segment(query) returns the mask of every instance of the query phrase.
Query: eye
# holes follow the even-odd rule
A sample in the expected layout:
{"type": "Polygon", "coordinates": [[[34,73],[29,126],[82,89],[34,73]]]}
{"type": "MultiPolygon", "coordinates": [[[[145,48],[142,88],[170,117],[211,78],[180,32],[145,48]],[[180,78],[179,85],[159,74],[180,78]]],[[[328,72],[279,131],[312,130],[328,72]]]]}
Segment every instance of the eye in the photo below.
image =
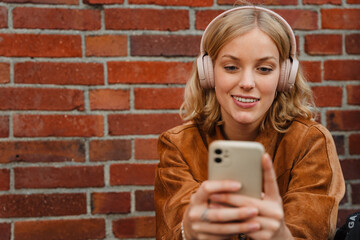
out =
{"type": "Polygon", "coordinates": [[[258,70],[262,73],[266,74],[271,72],[274,70],[272,68],[268,67],[260,67],[256,69],[258,70]]]}
{"type": "Polygon", "coordinates": [[[224,69],[229,72],[233,72],[237,70],[238,68],[236,66],[228,65],[230,66],[225,66],[224,69]]]}

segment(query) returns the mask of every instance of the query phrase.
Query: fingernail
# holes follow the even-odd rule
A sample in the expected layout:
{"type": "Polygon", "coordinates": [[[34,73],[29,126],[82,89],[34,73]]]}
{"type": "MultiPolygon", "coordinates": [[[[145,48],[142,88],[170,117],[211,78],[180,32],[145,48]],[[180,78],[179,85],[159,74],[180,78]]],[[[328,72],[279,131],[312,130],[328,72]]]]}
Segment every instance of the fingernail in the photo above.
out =
{"type": "Polygon", "coordinates": [[[258,211],[259,210],[255,208],[252,208],[248,209],[248,215],[253,216],[257,215],[258,211]]]}
{"type": "Polygon", "coordinates": [[[260,224],[256,223],[251,223],[248,225],[250,230],[253,231],[260,229],[260,224]]]}
{"type": "Polygon", "coordinates": [[[236,188],[241,188],[241,183],[239,182],[232,182],[231,185],[231,187],[236,188]]]}

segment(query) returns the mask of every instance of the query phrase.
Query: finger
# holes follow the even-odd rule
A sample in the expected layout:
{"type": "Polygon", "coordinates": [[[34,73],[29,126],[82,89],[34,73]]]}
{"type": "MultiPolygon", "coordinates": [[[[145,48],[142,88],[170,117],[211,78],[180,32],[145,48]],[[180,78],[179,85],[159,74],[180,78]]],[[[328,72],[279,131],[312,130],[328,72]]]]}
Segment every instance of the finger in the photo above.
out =
{"type": "Polygon", "coordinates": [[[258,213],[258,209],[254,208],[223,208],[219,209],[209,209],[207,213],[207,219],[211,222],[223,222],[238,221],[242,221],[255,217],[258,213]]]}
{"type": "Polygon", "coordinates": [[[225,181],[204,181],[200,186],[197,192],[193,195],[194,197],[193,202],[196,203],[203,203],[208,201],[210,195],[215,193],[224,192],[235,192],[239,190],[241,186],[239,182],[233,181],[223,180],[225,181]]]}
{"type": "Polygon", "coordinates": [[[280,197],[275,173],[273,169],[272,162],[271,158],[270,157],[268,153],[264,154],[262,160],[263,172],[264,184],[265,198],[276,199],[276,200],[280,197]]]}
{"type": "Polygon", "coordinates": [[[249,221],[244,223],[242,222],[238,222],[224,223],[226,224],[220,223],[215,223],[197,222],[193,224],[192,225],[193,230],[200,233],[212,235],[234,235],[242,233],[248,233],[256,231],[260,229],[260,227],[259,223],[249,221]]]}

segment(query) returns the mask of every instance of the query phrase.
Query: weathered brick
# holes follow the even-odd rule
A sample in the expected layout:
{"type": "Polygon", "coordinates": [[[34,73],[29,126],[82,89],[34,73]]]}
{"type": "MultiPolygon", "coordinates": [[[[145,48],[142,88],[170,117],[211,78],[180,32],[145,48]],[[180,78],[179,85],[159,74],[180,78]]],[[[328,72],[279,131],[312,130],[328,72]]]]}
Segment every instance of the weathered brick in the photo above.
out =
{"type": "Polygon", "coordinates": [[[314,98],[315,100],[316,106],[321,107],[333,107],[338,106],[339,108],[342,104],[342,87],[322,86],[318,86],[316,87],[312,87],[312,90],[314,94],[314,98]]]}
{"type": "Polygon", "coordinates": [[[116,89],[95,89],[89,91],[90,108],[93,110],[126,110],[130,108],[130,94],[129,90],[116,89]]]}
{"type": "Polygon", "coordinates": [[[348,85],[346,86],[347,94],[347,103],[351,105],[360,105],[360,85],[348,85]]]}
{"type": "Polygon", "coordinates": [[[124,0],[84,0],[82,1],[86,4],[123,4],[124,2],[124,0]]]}
{"type": "Polygon", "coordinates": [[[64,240],[75,239],[79,240],[96,239],[104,239],[106,235],[105,226],[105,220],[101,218],[92,218],[90,219],[77,219],[55,220],[46,220],[24,221],[19,221],[15,222],[14,226],[14,238],[17,240],[64,240]]]}
{"type": "Polygon", "coordinates": [[[163,35],[139,35],[135,36],[131,36],[131,55],[134,56],[189,56],[196,56],[199,52],[199,48],[200,44],[201,36],[196,36],[188,35],[190,36],[176,35],[165,36],[163,35]]]}
{"type": "Polygon", "coordinates": [[[77,215],[82,214],[86,214],[86,193],[77,193],[65,194],[34,194],[24,195],[20,194],[0,195],[0,201],[2,205],[0,209],[0,218],[28,217],[58,216],[77,215]]]}
{"type": "Polygon", "coordinates": [[[24,83],[49,84],[72,85],[97,85],[104,84],[104,74],[103,65],[99,63],[70,63],[48,62],[22,62],[14,64],[14,79],[15,83],[24,83]]]}
{"type": "Polygon", "coordinates": [[[290,9],[291,10],[280,9],[279,10],[275,10],[275,12],[282,16],[290,25],[293,29],[298,30],[313,30],[318,29],[318,15],[316,11],[310,10],[290,9]]]}
{"type": "Polygon", "coordinates": [[[159,158],[157,150],[157,139],[135,139],[135,143],[134,141],[135,147],[135,159],[140,160],[155,160],[159,158]]]}
{"type": "Polygon", "coordinates": [[[189,28],[189,14],[187,10],[157,9],[121,9],[111,8],[104,10],[105,14],[105,23],[106,29],[119,30],[151,30],[172,31],[183,30],[189,28]]]}
{"type": "Polygon", "coordinates": [[[132,4],[152,4],[170,6],[182,6],[201,7],[212,6],[214,1],[215,0],[204,0],[200,1],[196,0],[129,0],[129,3],[132,4]]]}
{"type": "Polygon", "coordinates": [[[109,83],[126,83],[135,84],[139,83],[156,84],[162,83],[165,84],[173,83],[178,84],[185,84],[189,77],[192,67],[192,63],[174,62],[127,62],[108,62],[108,79],[109,83]]]}
{"type": "Polygon", "coordinates": [[[336,135],[332,136],[334,140],[336,148],[337,154],[340,155],[344,155],[345,153],[345,145],[344,147],[345,140],[343,135],[336,135]]]}
{"type": "Polygon", "coordinates": [[[352,193],[351,191],[352,200],[352,204],[360,204],[360,184],[358,183],[352,183],[351,185],[352,193]]]}
{"type": "Polygon", "coordinates": [[[326,4],[341,5],[342,0],[303,0],[303,4],[312,5],[321,5],[326,4]]]}
{"type": "MultiPolygon", "coordinates": [[[[10,173],[9,169],[0,169],[0,191],[2,191],[9,190],[10,186],[10,173]]],[[[1,236],[0,239],[1,240],[1,236]]]]}
{"type": "Polygon", "coordinates": [[[346,52],[349,54],[360,54],[360,43],[359,45],[360,39],[360,34],[350,34],[345,36],[345,42],[346,52]]]}
{"type": "Polygon", "coordinates": [[[11,57],[81,57],[81,37],[78,35],[66,35],[44,34],[0,34],[0,38],[3,40],[0,43],[0,56],[11,57]]]}
{"type": "Polygon", "coordinates": [[[151,134],[158,134],[177,125],[181,124],[180,118],[178,114],[112,114],[108,116],[109,134],[112,135],[128,135],[151,134]]]}
{"type": "Polygon", "coordinates": [[[155,217],[135,217],[131,218],[120,219],[113,221],[113,226],[112,224],[113,232],[114,236],[118,238],[144,238],[155,237],[155,217]]]}
{"type": "Polygon", "coordinates": [[[360,159],[345,159],[340,161],[345,181],[346,180],[354,180],[359,178],[360,166],[360,159]]]}
{"type": "Polygon", "coordinates": [[[10,240],[11,238],[11,224],[9,223],[0,223],[0,230],[1,234],[0,236],[0,240],[10,240]]]}
{"type": "Polygon", "coordinates": [[[1,62],[0,63],[0,84],[3,83],[9,83],[10,81],[10,65],[9,63],[1,62]]]}
{"type": "Polygon", "coordinates": [[[23,162],[65,162],[69,161],[78,162],[85,162],[85,149],[84,142],[79,140],[71,140],[69,141],[14,141],[0,142],[0,163],[23,162]]]}
{"type": "Polygon", "coordinates": [[[342,36],[337,34],[313,34],[311,35],[306,35],[305,38],[305,52],[311,55],[338,55],[342,54],[342,36]]]}
{"type": "MultiPolygon", "coordinates": [[[[9,135],[9,117],[7,116],[0,116],[0,138],[8,137],[9,135]]],[[[0,157],[0,163],[1,161],[1,155],[0,157]]]]}
{"type": "Polygon", "coordinates": [[[13,10],[13,24],[14,28],[41,29],[57,29],[70,30],[68,29],[77,30],[96,30],[100,29],[101,25],[101,18],[99,10],[87,9],[72,9],[50,8],[18,7],[13,10]]]}
{"type": "MultiPolygon", "coordinates": [[[[251,4],[255,4],[274,5],[297,5],[297,0],[265,0],[267,1],[261,0],[252,0],[251,3],[251,4]]],[[[217,0],[218,4],[223,5],[234,5],[234,2],[237,2],[233,0],[217,0]]]]}
{"type": "Polygon", "coordinates": [[[319,61],[301,61],[301,64],[305,78],[310,82],[320,82],[322,81],[321,72],[321,62],[319,61]]]}
{"type": "Polygon", "coordinates": [[[5,7],[0,7],[0,28],[4,28],[8,27],[8,9],[5,7]]]}
{"type": "Polygon", "coordinates": [[[353,155],[360,154],[360,134],[353,134],[349,136],[349,153],[353,155]]]}
{"type": "Polygon", "coordinates": [[[72,188],[95,187],[100,187],[104,186],[104,173],[103,166],[67,166],[63,167],[18,167],[14,169],[14,180],[16,189],[27,188],[72,188]]]}
{"type": "Polygon", "coordinates": [[[84,111],[84,100],[83,91],[79,90],[69,89],[62,89],[40,88],[0,88],[0,110],[51,110],[60,111],[73,110],[77,110],[84,111]]]}
{"type": "Polygon", "coordinates": [[[135,96],[135,108],[138,109],[179,109],[183,101],[184,89],[182,88],[136,88],[134,92],[135,96]]]}
{"type": "Polygon", "coordinates": [[[129,140],[94,140],[90,142],[89,147],[90,148],[89,153],[90,157],[90,161],[99,161],[122,160],[129,160],[131,157],[131,141],[129,140]]]}
{"type": "Polygon", "coordinates": [[[341,9],[338,8],[334,9],[321,9],[321,17],[322,29],[360,29],[360,23],[359,19],[360,13],[360,9],[341,9]]]}
{"type": "Polygon", "coordinates": [[[327,127],[328,127],[330,131],[343,131],[360,130],[360,111],[354,110],[331,110],[326,112],[327,123],[327,127]]]}
{"type": "Polygon", "coordinates": [[[93,35],[91,36],[86,36],[86,56],[97,56],[101,57],[120,56],[127,56],[127,36],[125,35],[93,35]]]}
{"type": "Polygon", "coordinates": [[[195,28],[200,30],[204,30],[207,26],[215,17],[225,11],[222,10],[200,10],[195,12],[195,28]]]}
{"type": "Polygon", "coordinates": [[[131,199],[130,192],[97,192],[91,194],[92,208],[92,214],[104,214],[125,213],[130,213],[131,207],[131,199]]]}
{"type": "Polygon", "coordinates": [[[154,195],[154,191],[152,190],[139,190],[135,191],[135,207],[136,211],[155,211],[154,195]]]}
{"type": "Polygon", "coordinates": [[[360,4],[360,0],[347,0],[347,3],[350,4],[360,4]]]}
{"type": "Polygon", "coordinates": [[[104,123],[103,116],[99,115],[21,115],[17,114],[13,116],[14,136],[19,137],[34,137],[57,136],[62,136],[66,137],[77,136],[85,137],[98,136],[103,136],[104,130],[104,123]]]}
{"type": "Polygon", "coordinates": [[[155,172],[156,164],[114,164],[110,166],[110,185],[154,185],[155,172]]]}
{"type": "Polygon", "coordinates": [[[360,80],[360,76],[359,72],[360,66],[360,61],[358,60],[326,60],[324,63],[324,79],[327,80],[360,80]]]}
{"type": "Polygon", "coordinates": [[[73,5],[77,5],[79,4],[79,0],[2,0],[2,2],[9,3],[29,3],[46,4],[62,4],[73,5]]]}

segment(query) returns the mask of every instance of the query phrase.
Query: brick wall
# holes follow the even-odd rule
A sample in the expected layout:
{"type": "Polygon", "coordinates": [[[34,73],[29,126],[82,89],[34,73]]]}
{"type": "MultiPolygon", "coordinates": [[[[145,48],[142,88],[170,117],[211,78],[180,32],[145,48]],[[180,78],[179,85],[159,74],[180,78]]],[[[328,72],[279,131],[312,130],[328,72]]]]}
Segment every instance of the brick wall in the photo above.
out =
{"type": "MultiPolygon", "coordinates": [[[[157,163],[156,142],[159,133],[181,122],[177,114],[182,100],[183,87],[191,70],[193,61],[198,52],[201,34],[210,19],[233,4],[233,0],[28,0],[1,0],[0,5],[0,240],[50,239],[91,239],[154,238],[155,229],[153,194],[154,169],[157,163]]],[[[341,207],[338,223],[343,223],[346,215],[360,208],[360,0],[270,0],[265,2],[288,20],[296,32],[300,57],[316,97],[316,103],[321,109],[321,121],[333,134],[347,183],[347,191],[341,207]]]]}

